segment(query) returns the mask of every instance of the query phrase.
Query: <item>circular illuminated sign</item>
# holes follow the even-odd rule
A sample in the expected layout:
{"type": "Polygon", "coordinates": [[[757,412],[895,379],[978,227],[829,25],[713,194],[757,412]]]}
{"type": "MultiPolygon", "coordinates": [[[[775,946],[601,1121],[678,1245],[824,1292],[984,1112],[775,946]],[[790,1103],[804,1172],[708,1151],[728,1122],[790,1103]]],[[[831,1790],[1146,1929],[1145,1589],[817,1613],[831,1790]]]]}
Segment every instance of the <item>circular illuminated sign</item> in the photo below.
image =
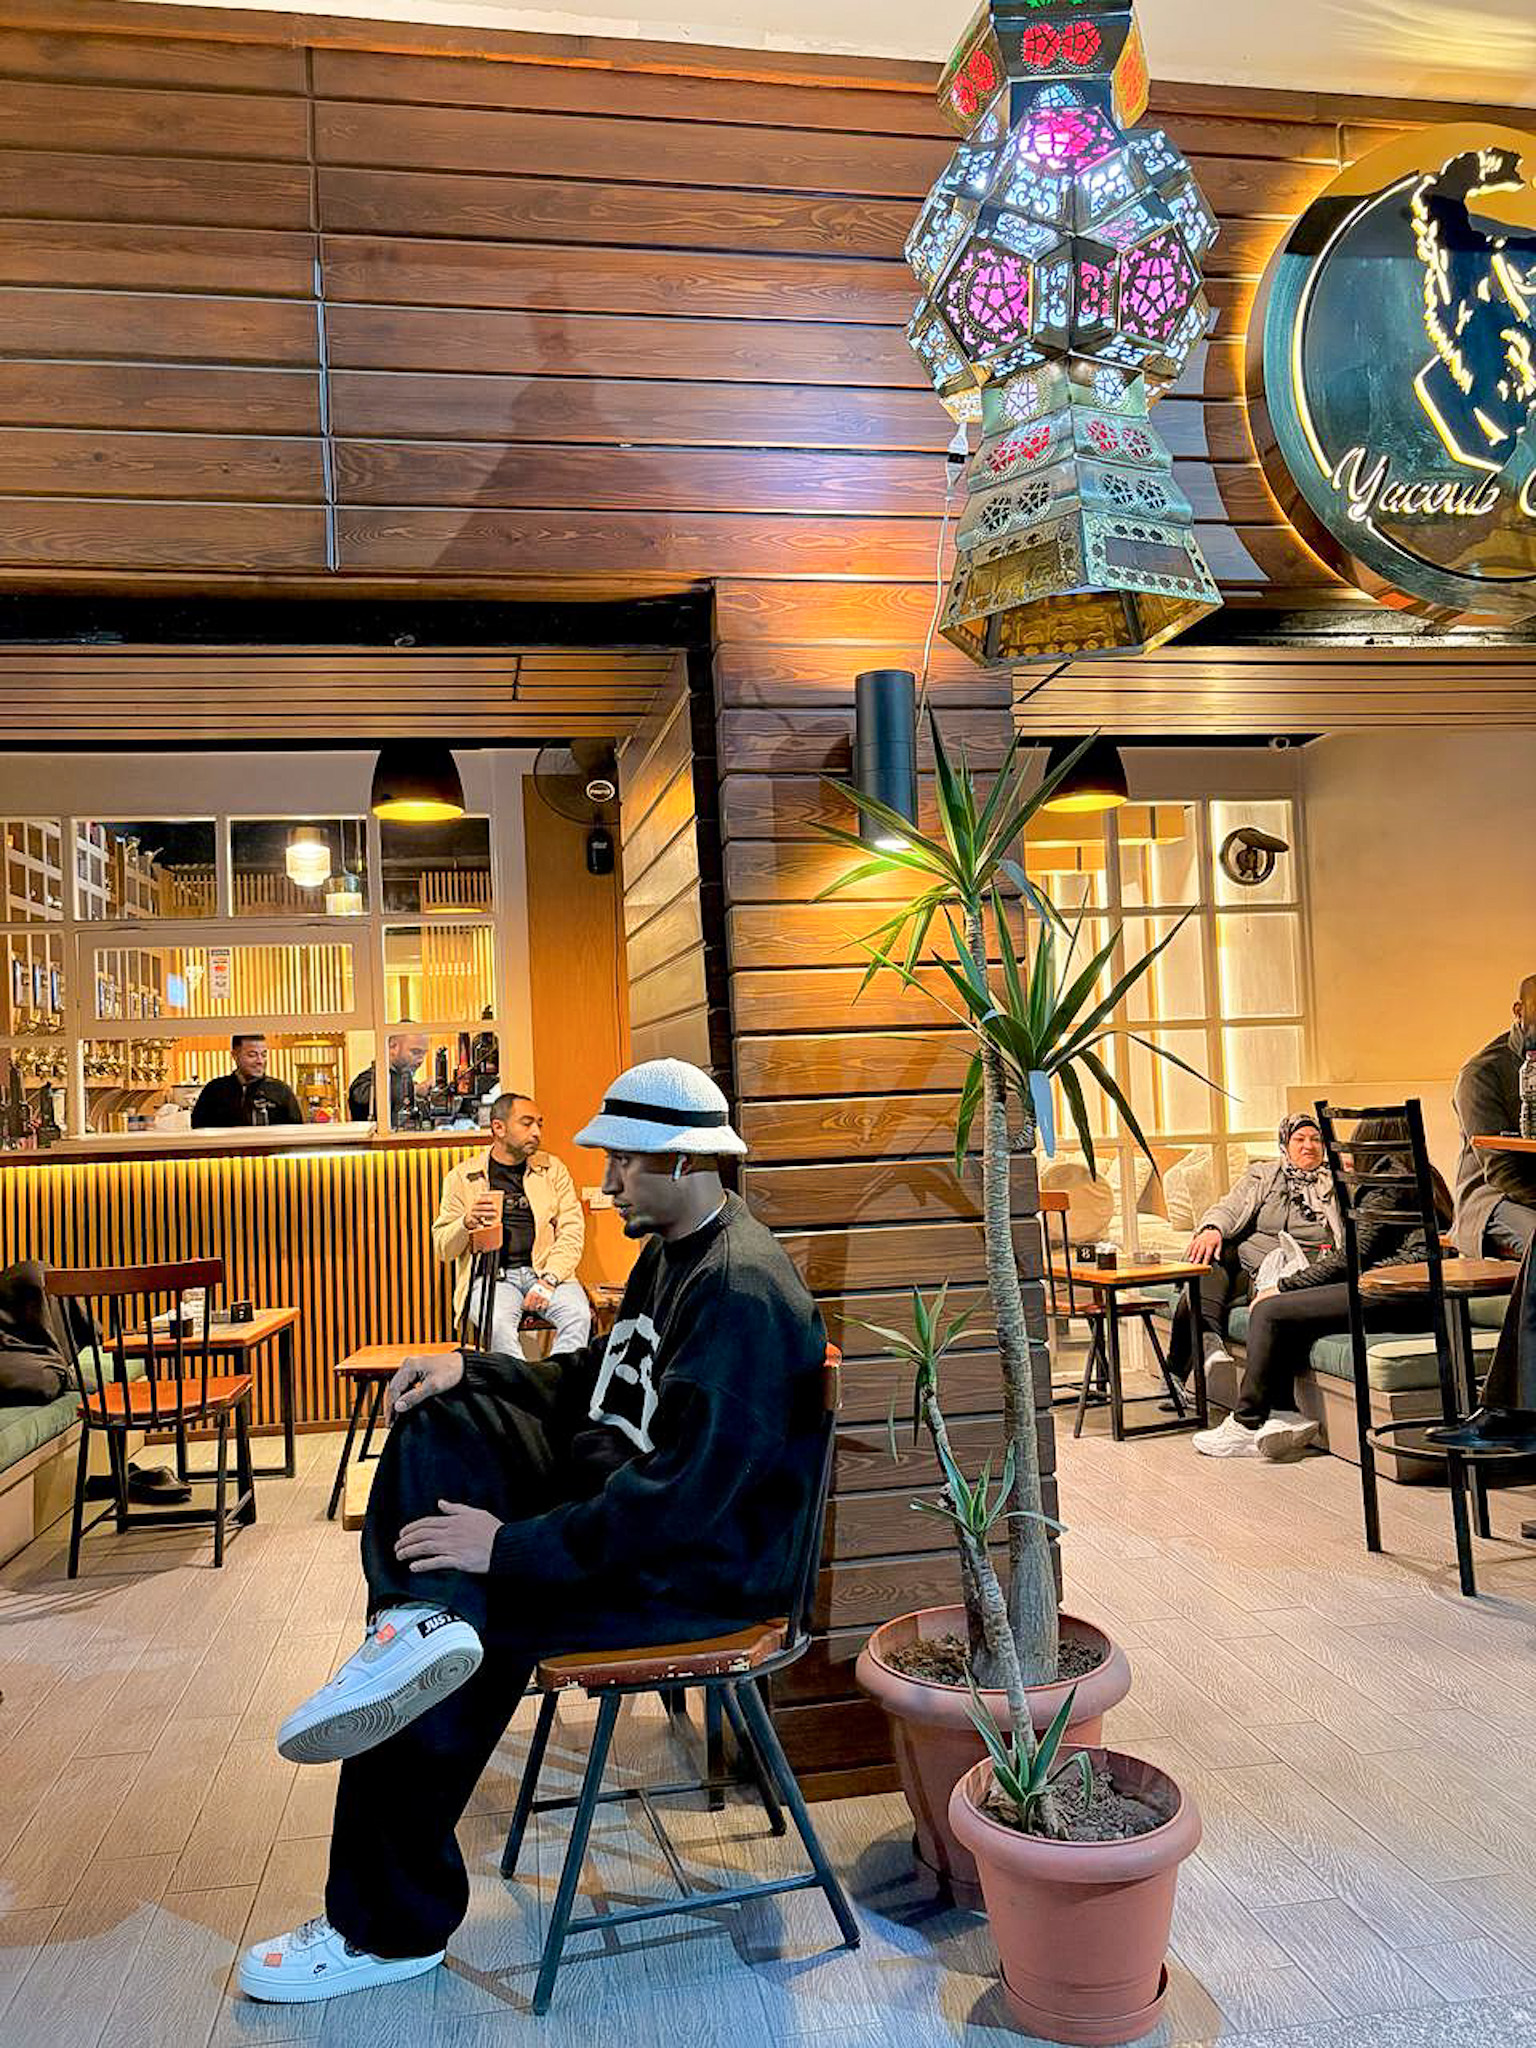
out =
{"type": "Polygon", "coordinates": [[[1424,131],[1375,151],[1345,172],[1308,208],[1271,261],[1249,331],[1248,385],[1255,438],[1271,485],[1304,535],[1340,573],[1388,603],[1448,616],[1508,619],[1536,616],[1536,136],[1477,121],[1424,131]]]}

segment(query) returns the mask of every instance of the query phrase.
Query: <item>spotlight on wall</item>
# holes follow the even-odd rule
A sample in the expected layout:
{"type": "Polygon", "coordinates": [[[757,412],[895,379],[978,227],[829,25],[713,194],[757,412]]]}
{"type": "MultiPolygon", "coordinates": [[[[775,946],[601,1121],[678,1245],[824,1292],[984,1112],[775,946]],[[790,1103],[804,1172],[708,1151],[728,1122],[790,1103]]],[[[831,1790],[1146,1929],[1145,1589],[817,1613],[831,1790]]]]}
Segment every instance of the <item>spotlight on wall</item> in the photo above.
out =
{"type": "MultiPolygon", "coordinates": [[[[1042,809],[1048,812],[1075,814],[1098,812],[1119,808],[1128,802],[1128,785],[1122,756],[1112,742],[1101,738],[1093,740],[1042,809]]],[[[1059,770],[1082,743],[1075,738],[1057,742],[1051,750],[1046,769],[1047,778],[1059,770]]]]}
{"type": "Polygon", "coordinates": [[[370,805],[373,815],[402,823],[439,822],[461,817],[465,810],[462,784],[451,748],[442,742],[414,740],[388,742],[380,749],[373,776],[370,805]]]}
{"type": "Polygon", "coordinates": [[[1290,850],[1288,842],[1255,826],[1245,824],[1228,834],[1220,849],[1218,859],[1221,870],[1234,884],[1244,887],[1259,887],[1269,881],[1275,872],[1279,855],[1290,850]]]}
{"type": "MultiPolygon", "coordinates": [[[[855,685],[854,786],[864,795],[872,797],[915,827],[918,813],[916,755],[916,679],[911,671],[881,670],[858,674],[855,685]]],[[[861,813],[859,837],[878,851],[900,851],[907,842],[886,823],[861,813]]]]}
{"type": "Polygon", "coordinates": [[[290,832],[285,849],[285,869],[288,877],[299,887],[307,889],[317,888],[324,884],[331,872],[332,860],[330,847],[326,838],[316,827],[300,826],[290,832]]]}

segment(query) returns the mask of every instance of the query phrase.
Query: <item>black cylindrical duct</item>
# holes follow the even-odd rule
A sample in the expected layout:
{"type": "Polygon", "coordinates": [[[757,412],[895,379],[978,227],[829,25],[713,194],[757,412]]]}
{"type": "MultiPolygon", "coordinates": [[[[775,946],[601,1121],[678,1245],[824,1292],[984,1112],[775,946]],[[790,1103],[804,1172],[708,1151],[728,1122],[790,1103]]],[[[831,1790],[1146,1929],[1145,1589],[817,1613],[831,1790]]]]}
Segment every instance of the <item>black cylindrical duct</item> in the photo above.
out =
{"type": "MultiPolygon", "coordinates": [[[[854,784],[861,793],[873,797],[915,826],[917,821],[916,680],[911,671],[879,670],[858,674],[855,686],[854,784]]],[[[897,850],[903,843],[889,828],[866,815],[861,815],[860,838],[878,850],[897,850]]]]}

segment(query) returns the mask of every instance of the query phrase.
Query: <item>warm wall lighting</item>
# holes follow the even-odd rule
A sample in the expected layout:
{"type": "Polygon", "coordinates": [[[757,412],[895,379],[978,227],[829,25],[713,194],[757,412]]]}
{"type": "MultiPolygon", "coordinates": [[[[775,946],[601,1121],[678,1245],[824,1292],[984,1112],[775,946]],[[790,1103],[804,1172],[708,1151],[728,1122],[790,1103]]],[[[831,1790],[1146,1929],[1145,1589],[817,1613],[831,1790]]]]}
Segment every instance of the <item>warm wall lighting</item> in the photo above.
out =
{"type": "MultiPolygon", "coordinates": [[[[917,821],[916,716],[916,680],[911,671],[881,670],[858,674],[855,686],[854,784],[862,794],[874,798],[915,826],[917,821]]],[[[861,814],[860,837],[878,851],[900,851],[907,842],[879,821],[861,814]]]]}
{"type": "Polygon", "coordinates": [[[404,823],[440,822],[463,816],[465,809],[462,785],[452,750],[445,743],[426,741],[389,742],[380,750],[373,777],[370,807],[375,816],[404,823]]]}
{"type": "Polygon", "coordinates": [[[314,827],[304,826],[296,828],[290,833],[285,850],[285,867],[287,875],[297,886],[307,889],[317,888],[325,883],[331,871],[331,851],[325,836],[314,827]]]}
{"type": "MultiPolygon", "coordinates": [[[[1109,740],[1095,739],[1045,805],[1043,810],[1067,814],[1096,813],[1119,808],[1128,802],[1128,785],[1123,761],[1118,749],[1109,740]]],[[[1053,745],[1046,768],[1047,777],[1062,767],[1081,743],[1070,739],[1053,745]]]]}

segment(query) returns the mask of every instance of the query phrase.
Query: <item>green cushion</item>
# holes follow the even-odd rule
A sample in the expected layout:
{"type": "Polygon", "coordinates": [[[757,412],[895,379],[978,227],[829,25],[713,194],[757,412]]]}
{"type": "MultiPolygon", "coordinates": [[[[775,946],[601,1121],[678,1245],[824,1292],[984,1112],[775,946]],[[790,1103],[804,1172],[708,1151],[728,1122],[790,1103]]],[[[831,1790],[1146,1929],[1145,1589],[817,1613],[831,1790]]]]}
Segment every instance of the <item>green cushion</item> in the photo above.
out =
{"type": "Polygon", "coordinates": [[[8,1469],[40,1446],[64,1434],[74,1421],[78,1406],[78,1398],[71,1394],[49,1403],[0,1407],[0,1472],[8,1469]]]}
{"type": "MultiPolygon", "coordinates": [[[[1394,1393],[1439,1388],[1439,1373],[1433,1339],[1422,1335],[1397,1337],[1386,1335],[1371,1339],[1367,1349],[1369,1384],[1379,1392],[1394,1393]]],[[[1353,1379],[1352,1348],[1348,1335],[1321,1338],[1313,1345],[1309,1360],[1314,1371],[1345,1380],[1353,1379]]],[[[1497,1333],[1474,1329],[1472,1342],[1482,1370],[1496,1345],[1497,1333]]]]}
{"type": "Polygon", "coordinates": [[[1474,1298],[1469,1305],[1470,1320],[1476,1328],[1497,1331],[1502,1328],[1507,1311],[1509,1296],[1474,1298]]]}

